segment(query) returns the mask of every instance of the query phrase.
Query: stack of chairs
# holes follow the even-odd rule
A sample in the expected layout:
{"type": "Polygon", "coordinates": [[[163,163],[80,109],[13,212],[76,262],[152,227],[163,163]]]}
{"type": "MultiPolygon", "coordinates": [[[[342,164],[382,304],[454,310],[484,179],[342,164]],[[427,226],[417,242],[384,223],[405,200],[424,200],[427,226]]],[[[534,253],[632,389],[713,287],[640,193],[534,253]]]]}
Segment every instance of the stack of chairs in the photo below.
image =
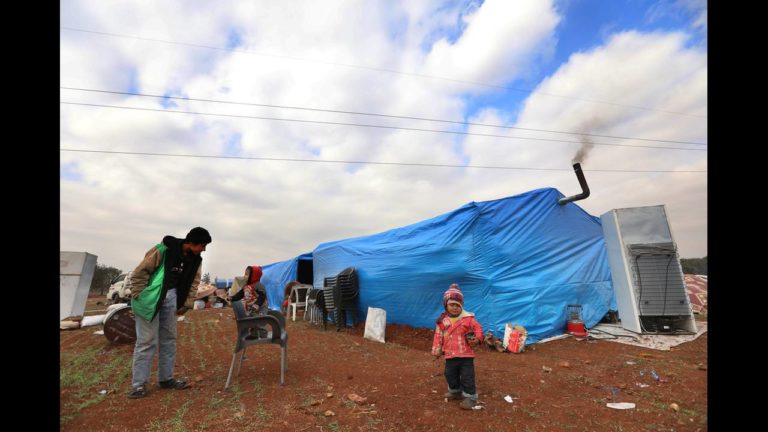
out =
{"type": "Polygon", "coordinates": [[[346,326],[347,317],[347,313],[351,312],[353,326],[357,320],[357,300],[359,292],[358,276],[354,267],[348,267],[334,277],[324,278],[324,285],[323,296],[325,301],[325,305],[323,309],[323,315],[324,329],[327,328],[327,320],[329,313],[333,313],[337,331],[346,326]]]}
{"type": "Polygon", "coordinates": [[[337,314],[336,311],[336,304],[334,300],[334,294],[336,290],[337,281],[336,277],[326,277],[324,279],[322,295],[323,299],[322,318],[324,331],[327,327],[328,317],[330,313],[334,314],[334,321],[337,314]]]}

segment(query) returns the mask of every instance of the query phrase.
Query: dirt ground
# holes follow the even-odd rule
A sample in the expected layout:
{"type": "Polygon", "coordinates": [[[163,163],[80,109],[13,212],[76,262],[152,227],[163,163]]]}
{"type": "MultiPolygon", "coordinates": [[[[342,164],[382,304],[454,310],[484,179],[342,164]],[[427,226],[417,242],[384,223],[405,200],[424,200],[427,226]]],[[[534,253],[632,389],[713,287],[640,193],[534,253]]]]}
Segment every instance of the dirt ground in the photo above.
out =
{"type": "MultiPolygon", "coordinates": [[[[363,339],[364,323],[338,332],[330,324],[327,330],[304,321],[288,322],[288,368],[285,386],[279,385],[279,345],[261,345],[249,348],[241,371],[227,391],[223,391],[235,342],[235,326],[231,308],[190,311],[178,326],[177,377],[188,377],[194,387],[182,391],[159,389],[154,364],[149,396],[132,401],[126,397],[130,389],[132,345],[113,345],[103,336],[92,334],[102,326],[60,331],[60,418],[62,431],[215,431],[243,430],[348,432],[359,431],[707,431],[707,334],[665,352],[607,341],[566,339],[528,346],[522,354],[492,352],[480,347],[475,361],[478,391],[483,410],[460,410],[457,401],[444,401],[443,360],[435,361],[429,353],[433,330],[388,324],[384,344],[363,339]],[[606,407],[607,402],[634,402],[636,409],[616,410],[606,407]],[[513,398],[511,404],[504,400],[506,394],[513,398]]],[[[95,303],[106,299],[91,297],[85,311],[105,308],[95,303]]]]}

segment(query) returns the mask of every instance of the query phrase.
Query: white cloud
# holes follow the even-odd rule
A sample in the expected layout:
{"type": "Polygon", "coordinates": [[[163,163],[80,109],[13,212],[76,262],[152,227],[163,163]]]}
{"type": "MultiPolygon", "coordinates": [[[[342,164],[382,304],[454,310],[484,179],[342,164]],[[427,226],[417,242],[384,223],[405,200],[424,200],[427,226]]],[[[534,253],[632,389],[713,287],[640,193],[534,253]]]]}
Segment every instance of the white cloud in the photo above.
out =
{"type": "MultiPolygon", "coordinates": [[[[125,91],[133,82],[141,92],[157,94],[172,92],[198,98],[460,120],[562,130],[576,129],[592,118],[603,119],[599,133],[677,140],[706,141],[706,54],[686,47],[683,34],[622,33],[609,39],[606,45],[574,56],[553,75],[541,81],[538,91],[580,99],[531,95],[519,115],[496,106],[470,112],[468,94],[488,94],[489,88],[347,66],[353,65],[490,83],[510,82],[524,74],[556,40],[557,15],[549,2],[486,0],[477,11],[458,3],[445,8],[442,2],[279,2],[219,2],[210,11],[204,2],[62,2],[62,26],[223,48],[233,31],[242,39],[239,51],[216,50],[61,30],[61,84],[67,86],[125,91]],[[434,37],[466,11],[463,32],[452,42],[434,37]],[[613,105],[585,103],[584,98],[704,116],[680,116],[613,105]]],[[[127,270],[138,264],[145,251],[168,234],[183,237],[194,225],[208,228],[214,240],[204,255],[204,270],[219,278],[239,275],[246,264],[267,264],[313,250],[319,243],[378,232],[432,217],[470,202],[499,198],[542,187],[556,187],[567,195],[578,193],[578,184],[569,167],[576,145],[422,132],[61,105],[61,148],[179,154],[225,155],[237,150],[242,157],[430,163],[562,168],[566,171],[522,171],[189,158],[61,152],[61,164],[77,166],[79,180],[61,179],[61,248],[97,254],[101,263],[127,270]],[[230,145],[239,136],[239,148],[230,145]]],[[[592,173],[592,168],[706,169],[706,154],[596,147],[584,165],[593,196],[578,203],[595,215],[619,206],[666,203],[684,257],[706,255],[706,177],[702,174],[592,173]]],[[[454,125],[194,101],[176,101],[179,110],[237,115],[456,130],[454,125]]],[[[159,100],[61,90],[62,101],[161,109],[159,100]]],[[[501,134],[498,129],[471,127],[472,132],[501,134]]],[[[514,130],[510,135],[534,135],[514,130]]]]}
{"type": "Polygon", "coordinates": [[[487,0],[475,13],[468,17],[466,30],[454,44],[443,38],[435,44],[427,59],[425,70],[427,74],[438,76],[449,75],[455,79],[474,82],[501,84],[519,76],[529,64],[530,60],[548,49],[553,31],[559,20],[550,1],[534,0],[508,1],[500,0],[487,0]]]}
{"type": "MultiPolygon", "coordinates": [[[[516,124],[521,127],[568,131],[582,131],[586,133],[692,142],[706,142],[707,67],[705,53],[685,46],[683,34],[648,34],[625,32],[614,35],[605,45],[588,52],[576,54],[554,74],[543,82],[528,100],[516,124]],[[655,111],[635,107],[655,107],[655,111]],[[600,101],[609,103],[591,103],[586,100],[600,101]],[[690,114],[676,116],[673,112],[690,114]]],[[[595,145],[582,165],[592,192],[591,197],[578,203],[592,214],[598,215],[612,208],[663,204],[667,205],[674,233],[685,233],[676,239],[683,256],[702,256],[706,254],[706,174],[700,173],[589,173],[590,169],[657,170],[706,170],[706,152],[637,148],[633,149],[595,145]]],[[[503,164],[551,168],[567,166],[579,148],[579,144],[535,142],[490,147],[474,137],[468,141],[467,150],[473,157],[473,164],[503,164]]],[[[699,146],[592,137],[591,142],[672,147],[703,148],[699,146]]],[[[568,196],[579,192],[575,177],[552,175],[556,187],[568,196]]],[[[484,118],[481,122],[498,123],[502,119],[484,118]]],[[[579,140],[573,137],[551,135],[557,139],[579,140]]],[[[525,135],[518,131],[509,135],[525,135]]]]}

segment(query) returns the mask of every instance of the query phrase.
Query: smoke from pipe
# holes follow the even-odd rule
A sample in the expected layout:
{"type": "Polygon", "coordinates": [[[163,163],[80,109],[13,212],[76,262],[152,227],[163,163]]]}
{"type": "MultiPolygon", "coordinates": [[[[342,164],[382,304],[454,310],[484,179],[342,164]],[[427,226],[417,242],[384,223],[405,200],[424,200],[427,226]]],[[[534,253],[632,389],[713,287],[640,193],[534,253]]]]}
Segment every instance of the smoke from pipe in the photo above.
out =
{"type": "Polygon", "coordinates": [[[590,152],[594,146],[594,144],[588,135],[596,130],[601,129],[607,124],[607,122],[598,117],[594,117],[589,120],[585,121],[579,129],[581,133],[586,134],[580,136],[581,145],[572,159],[572,164],[585,162],[590,152]]]}
{"type": "Polygon", "coordinates": [[[571,162],[572,164],[585,162],[589,153],[594,146],[591,140],[586,136],[582,135],[580,138],[581,143],[581,147],[578,149],[571,162]]]}

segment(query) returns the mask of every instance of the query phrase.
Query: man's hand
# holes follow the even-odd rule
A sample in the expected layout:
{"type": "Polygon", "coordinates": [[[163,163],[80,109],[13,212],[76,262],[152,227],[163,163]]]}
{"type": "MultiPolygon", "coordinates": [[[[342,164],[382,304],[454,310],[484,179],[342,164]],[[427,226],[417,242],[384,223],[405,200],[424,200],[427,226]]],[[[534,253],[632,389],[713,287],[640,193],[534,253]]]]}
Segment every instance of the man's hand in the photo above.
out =
{"type": "Polygon", "coordinates": [[[184,305],[176,311],[176,315],[181,316],[185,314],[189,309],[186,305],[184,305]]]}

